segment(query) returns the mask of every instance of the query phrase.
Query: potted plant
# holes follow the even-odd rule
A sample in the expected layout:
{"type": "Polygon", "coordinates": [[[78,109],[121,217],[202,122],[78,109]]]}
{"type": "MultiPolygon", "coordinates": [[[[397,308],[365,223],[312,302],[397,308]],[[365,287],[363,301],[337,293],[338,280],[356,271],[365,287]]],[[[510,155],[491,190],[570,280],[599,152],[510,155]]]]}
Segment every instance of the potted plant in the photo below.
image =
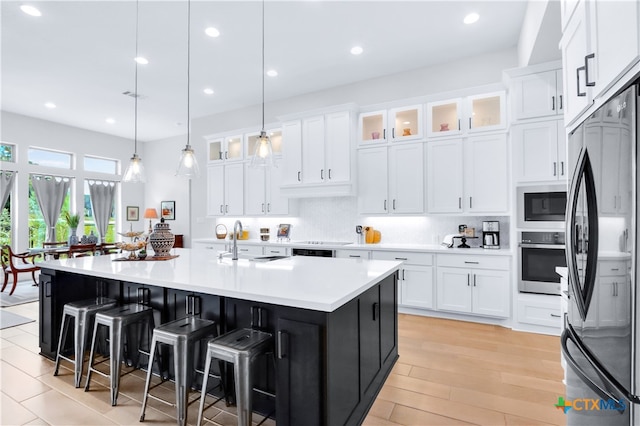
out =
{"type": "Polygon", "coordinates": [[[63,217],[70,229],[70,233],[68,241],[68,245],[73,245],[78,244],[78,238],[76,234],[77,230],[80,220],[80,216],[77,214],[72,214],[68,211],[64,213],[63,217]]]}
{"type": "Polygon", "coordinates": [[[147,256],[147,253],[145,249],[143,249],[139,251],[137,256],[140,260],[144,260],[147,256]]]}

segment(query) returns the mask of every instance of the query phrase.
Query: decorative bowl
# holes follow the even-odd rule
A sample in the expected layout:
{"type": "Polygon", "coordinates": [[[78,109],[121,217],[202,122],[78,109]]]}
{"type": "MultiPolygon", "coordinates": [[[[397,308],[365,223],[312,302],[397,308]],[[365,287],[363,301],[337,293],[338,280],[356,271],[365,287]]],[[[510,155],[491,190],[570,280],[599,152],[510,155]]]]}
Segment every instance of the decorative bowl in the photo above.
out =
{"type": "Polygon", "coordinates": [[[119,235],[129,238],[133,238],[141,236],[144,232],[145,231],[129,231],[125,232],[118,232],[119,235]]]}

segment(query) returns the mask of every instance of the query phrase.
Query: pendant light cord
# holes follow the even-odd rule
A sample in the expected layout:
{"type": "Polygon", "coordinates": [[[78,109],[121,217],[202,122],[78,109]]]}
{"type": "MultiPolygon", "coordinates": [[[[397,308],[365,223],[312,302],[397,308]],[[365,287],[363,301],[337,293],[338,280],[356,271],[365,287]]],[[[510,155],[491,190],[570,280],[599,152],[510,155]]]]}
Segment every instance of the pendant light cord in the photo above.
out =
{"type": "Polygon", "coordinates": [[[264,108],[265,100],[265,4],[264,0],[262,2],[262,130],[264,133],[265,113],[265,106],[264,108]]]}
{"type": "Polygon", "coordinates": [[[187,144],[186,144],[189,149],[190,145],[190,35],[191,9],[190,0],[188,0],[188,11],[187,16],[188,20],[187,31],[188,29],[187,38],[187,144]]]}
{"type": "Polygon", "coordinates": [[[134,155],[137,156],[137,133],[138,121],[137,117],[138,113],[138,55],[139,21],[139,2],[140,1],[136,0],[136,24],[135,31],[136,35],[135,52],[135,71],[134,94],[134,155]]]}

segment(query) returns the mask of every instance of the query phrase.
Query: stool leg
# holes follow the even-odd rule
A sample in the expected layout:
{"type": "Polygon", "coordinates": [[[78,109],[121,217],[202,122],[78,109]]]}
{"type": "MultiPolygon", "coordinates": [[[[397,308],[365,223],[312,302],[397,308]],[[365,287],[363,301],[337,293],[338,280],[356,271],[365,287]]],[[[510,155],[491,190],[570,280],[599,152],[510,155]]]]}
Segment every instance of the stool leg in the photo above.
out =
{"type": "Polygon", "coordinates": [[[179,339],[174,346],[173,344],[174,352],[175,388],[178,426],[186,425],[187,409],[187,373],[189,366],[187,351],[189,345],[181,339],[179,339]]]}
{"type": "Polygon", "coordinates": [[[53,375],[57,377],[60,363],[60,353],[63,348],[66,341],[66,332],[65,334],[66,329],[66,325],[70,319],[69,315],[65,313],[62,320],[58,344],[58,348],[56,358],[55,367],[53,375]]]}
{"type": "Polygon", "coordinates": [[[74,328],[74,342],[75,356],[74,375],[75,387],[79,389],[82,375],[84,357],[86,333],[86,312],[80,312],[75,321],[74,328]]]}
{"type": "Polygon", "coordinates": [[[96,342],[99,325],[98,321],[95,321],[90,352],[88,364],[88,368],[86,381],[85,388],[85,392],[89,390],[90,385],[90,381],[94,359],[96,342]]]}
{"type": "MultiPolygon", "coordinates": [[[[146,407],[148,394],[152,375],[153,363],[155,357],[157,341],[154,335],[151,342],[149,361],[149,365],[143,394],[143,398],[140,418],[140,422],[144,421],[146,407]]],[[[160,368],[160,374],[162,377],[162,372],[160,368]]]]}
{"type": "Polygon", "coordinates": [[[206,396],[207,392],[207,385],[212,359],[211,353],[207,349],[207,352],[202,383],[202,389],[198,413],[197,426],[201,426],[202,422],[206,396]]]}
{"type": "Polygon", "coordinates": [[[238,356],[235,361],[234,372],[236,387],[238,423],[239,426],[251,426],[252,416],[252,397],[251,374],[251,359],[247,356],[238,356]]]}
{"type": "Polygon", "coordinates": [[[111,406],[116,406],[117,402],[120,373],[120,366],[122,355],[122,325],[120,321],[115,321],[110,328],[110,380],[111,402],[111,406]]]}

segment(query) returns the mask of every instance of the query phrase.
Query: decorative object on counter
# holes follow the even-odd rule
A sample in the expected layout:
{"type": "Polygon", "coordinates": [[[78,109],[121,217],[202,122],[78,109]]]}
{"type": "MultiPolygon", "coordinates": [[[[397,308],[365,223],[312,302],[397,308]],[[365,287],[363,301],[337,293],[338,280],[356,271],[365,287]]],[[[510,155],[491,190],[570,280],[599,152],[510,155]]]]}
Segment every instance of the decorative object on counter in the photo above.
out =
{"type": "Polygon", "coordinates": [[[278,226],[277,235],[277,239],[280,240],[290,240],[290,235],[291,225],[289,224],[279,224],[278,226]]]}
{"type": "Polygon", "coordinates": [[[145,249],[143,249],[138,252],[137,256],[140,260],[144,260],[147,256],[147,253],[145,249]]]}
{"type": "Polygon", "coordinates": [[[248,240],[250,235],[250,233],[246,226],[240,231],[238,232],[237,237],[238,240],[248,240]]]}
{"type": "Polygon", "coordinates": [[[190,114],[190,38],[191,12],[190,0],[187,3],[187,62],[186,66],[187,76],[187,89],[186,93],[187,103],[187,115],[186,119],[187,133],[186,147],[182,150],[179,163],[176,172],[176,176],[181,176],[190,179],[199,175],[199,167],[195,153],[190,143],[190,129],[191,125],[190,114]]]}
{"type": "Polygon", "coordinates": [[[359,244],[363,244],[364,240],[363,227],[362,225],[357,225],[356,228],[357,239],[358,239],[357,243],[359,244]]]}
{"type": "Polygon", "coordinates": [[[218,224],[215,229],[217,239],[225,239],[227,235],[227,229],[225,225],[223,224],[218,224]]]}
{"type": "Polygon", "coordinates": [[[163,217],[160,222],[155,224],[154,231],[149,236],[149,241],[154,251],[154,257],[170,256],[170,251],[173,247],[175,241],[175,237],[170,230],[169,224],[165,223],[163,217]]]}
{"type": "Polygon", "coordinates": [[[151,234],[153,230],[152,225],[152,219],[158,219],[158,214],[156,209],[154,208],[146,208],[143,216],[145,219],[149,219],[149,223],[148,234],[151,234]]]}
{"type": "Polygon", "coordinates": [[[271,141],[265,130],[265,47],[265,13],[264,9],[265,5],[263,0],[262,3],[262,66],[261,70],[262,90],[262,126],[260,134],[256,143],[256,146],[253,157],[251,159],[250,167],[275,167],[271,141]]]}
{"type": "Polygon", "coordinates": [[[68,211],[64,213],[64,218],[68,225],[70,230],[68,241],[69,246],[78,244],[79,240],[77,236],[77,228],[79,224],[80,220],[80,216],[77,214],[70,214],[68,211]]]}
{"type": "Polygon", "coordinates": [[[471,227],[467,227],[465,230],[464,236],[472,238],[476,237],[475,232],[475,228],[471,227]]]}
{"type": "Polygon", "coordinates": [[[127,168],[124,173],[122,181],[129,183],[145,183],[146,181],[145,169],[141,159],[137,154],[138,105],[138,100],[139,96],[138,91],[138,64],[141,59],[138,55],[139,27],[139,2],[136,0],[136,13],[135,36],[135,78],[133,98],[134,98],[134,153],[127,168]]]}
{"type": "Polygon", "coordinates": [[[137,237],[133,237],[132,241],[128,242],[117,242],[115,246],[124,251],[129,252],[128,259],[137,259],[136,251],[144,249],[148,242],[144,239],[140,239],[137,237]]]}
{"type": "Polygon", "coordinates": [[[139,207],[137,206],[127,206],[126,211],[127,222],[128,221],[138,221],[139,219],[139,207]]]}
{"type": "Polygon", "coordinates": [[[473,238],[474,239],[478,237],[470,237],[465,234],[462,235],[457,235],[453,236],[454,240],[455,238],[459,238],[461,239],[461,243],[456,247],[459,248],[469,248],[471,247],[467,244],[466,243],[467,239],[473,238]]]}
{"type": "Polygon", "coordinates": [[[95,235],[93,230],[91,230],[89,236],[87,236],[87,243],[90,244],[98,244],[98,237],[95,235]]]}
{"type": "Polygon", "coordinates": [[[403,135],[401,136],[410,136],[411,134],[411,129],[409,128],[404,128],[403,131],[403,135]]]}
{"type": "Polygon", "coordinates": [[[261,241],[268,241],[270,238],[270,233],[269,228],[260,228],[260,237],[261,241]]]}
{"type": "Polygon", "coordinates": [[[86,235],[82,235],[82,237],[80,239],[80,244],[84,245],[88,244],[88,239],[86,235]]]}
{"type": "Polygon", "coordinates": [[[162,201],[161,204],[161,219],[168,220],[175,220],[175,201],[162,201]]]}
{"type": "Polygon", "coordinates": [[[466,233],[467,225],[465,224],[460,224],[462,225],[458,225],[458,234],[463,235],[466,233]]]}
{"type": "Polygon", "coordinates": [[[365,242],[368,244],[375,244],[380,242],[381,240],[381,232],[377,230],[376,230],[372,227],[366,226],[365,228],[364,226],[365,238],[365,242]]]}
{"type": "Polygon", "coordinates": [[[449,124],[447,123],[444,123],[440,124],[440,131],[447,131],[451,130],[449,128],[449,124]]]}
{"type": "Polygon", "coordinates": [[[380,132],[379,132],[375,131],[377,132],[372,132],[372,139],[374,139],[375,140],[380,138],[380,132]]]}

